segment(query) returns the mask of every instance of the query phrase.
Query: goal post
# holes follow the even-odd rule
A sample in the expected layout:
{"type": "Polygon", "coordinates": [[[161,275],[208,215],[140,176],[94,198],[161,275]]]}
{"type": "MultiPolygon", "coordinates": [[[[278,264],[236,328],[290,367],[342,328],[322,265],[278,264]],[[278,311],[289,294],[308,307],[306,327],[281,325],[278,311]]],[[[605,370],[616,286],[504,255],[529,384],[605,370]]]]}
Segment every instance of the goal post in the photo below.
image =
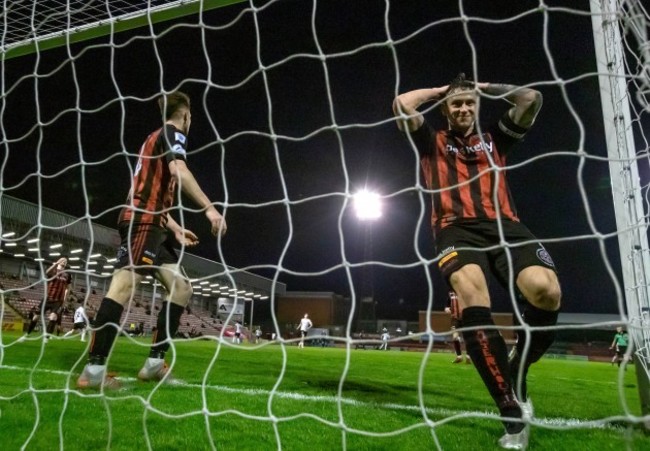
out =
{"type": "Polygon", "coordinates": [[[4,33],[1,38],[0,52],[5,60],[100,37],[179,18],[221,7],[243,2],[245,0],[152,0],[136,2],[134,6],[122,6],[121,10],[111,11],[109,2],[102,0],[93,0],[86,2],[73,2],[67,11],[61,11],[61,4],[57,2],[40,2],[32,4],[22,4],[18,1],[15,6],[6,9],[2,17],[4,33]]]}
{"type": "MultiPolygon", "coordinates": [[[[604,127],[608,155],[621,262],[623,272],[624,298],[627,309],[627,316],[632,351],[635,355],[639,394],[643,416],[650,415],[650,251],[648,243],[648,215],[644,212],[643,201],[644,185],[640,177],[638,164],[641,158],[647,158],[648,149],[637,150],[634,137],[634,127],[631,115],[631,103],[636,100],[628,84],[635,75],[629,72],[638,65],[626,63],[622,31],[628,28],[630,21],[645,21],[640,13],[640,7],[636,1],[622,2],[615,0],[591,0],[590,4],[604,127]]],[[[628,45],[629,50],[640,52],[641,67],[647,66],[650,61],[643,61],[643,47],[648,45],[647,41],[635,43],[639,46],[628,45]]],[[[639,91],[649,84],[647,71],[641,70],[640,85],[635,88],[639,91]]],[[[634,39],[639,36],[632,31],[634,39]]]]}

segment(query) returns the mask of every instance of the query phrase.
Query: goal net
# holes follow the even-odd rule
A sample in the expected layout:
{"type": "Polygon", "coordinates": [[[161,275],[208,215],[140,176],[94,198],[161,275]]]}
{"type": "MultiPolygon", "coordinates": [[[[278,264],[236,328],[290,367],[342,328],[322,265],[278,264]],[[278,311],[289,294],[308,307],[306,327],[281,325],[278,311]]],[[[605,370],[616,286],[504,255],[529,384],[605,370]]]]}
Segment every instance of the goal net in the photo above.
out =
{"type": "MultiPolygon", "coordinates": [[[[390,104],[398,93],[446,84],[462,71],[475,80],[532,87],[544,93],[544,106],[524,142],[508,157],[508,178],[521,219],[538,236],[558,264],[566,320],[555,326],[559,340],[528,377],[536,408],[531,439],[539,448],[579,449],[586,441],[602,442],[604,447],[640,445],[644,438],[634,428],[650,419],[650,250],[647,232],[649,214],[650,46],[648,39],[649,12],[641,0],[540,1],[498,6],[482,1],[433,2],[426,0],[257,0],[3,1],[0,53],[0,127],[3,151],[0,167],[0,274],[3,330],[0,345],[0,405],[0,430],[15,429],[9,449],[52,446],[179,448],[346,449],[464,449],[494,446],[504,428],[472,365],[449,365],[451,331],[434,327],[436,313],[443,318],[447,289],[438,272],[429,222],[431,202],[414,149],[397,127],[390,104]],[[184,196],[172,213],[179,223],[200,235],[197,255],[224,268],[193,276],[195,296],[207,299],[192,302],[198,331],[183,317],[184,339],[174,340],[170,351],[174,383],[146,384],[134,381],[134,372],[151,341],[127,312],[109,368],[118,372],[125,388],[117,392],[77,390],[74,383],[87,358],[87,343],[68,338],[45,341],[46,318],[39,318],[36,332],[23,339],[15,326],[28,318],[30,301],[46,299],[46,268],[65,251],[41,238],[56,236],[71,244],[70,227],[85,224],[88,255],[72,255],[74,279],[87,287],[74,296],[93,312],[111,278],[111,258],[98,269],[92,251],[108,255],[108,242],[127,193],[144,137],[161,125],[154,99],[178,89],[193,98],[188,167],[228,221],[228,235],[216,241],[209,236],[203,214],[184,196]],[[254,306],[265,333],[255,340],[252,293],[236,282],[246,270],[273,280],[268,306],[254,306]],[[306,298],[333,292],[331,310],[300,302],[288,318],[275,287],[281,282],[306,298]],[[629,331],[630,343],[622,367],[612,367],[610,345],[618,325],[629,331]],[[299,348],[298,322],[308,312],[314,324],[307,343],[324,345],[299,348]],[[247,320],[248,343],[240,343],[224,333],[226,324],[247,320]],[[201,307],[217,301],[221,281],[228,282],[225,316],[201,307]],[[360,192],[377,202],[360,223],[353,213],[360,192]],[[38,214],[7,207],[7,196],[36,204],[38,214]],[[79,218],[71,225],[57,219],[56,211],[79,218]],[[91,290],[90,276],[103,282],[91,290]]],[[[493,311],[505,318],[500,330],[512,347],[515,328],[509,315],[516,309],[514,282],[504,288],[490,280],[493,311]]],[[[155,318],[160,285],[135,293],[129,306],[155,318]]],[[[507,107],[501,98],[482,97],[480,121],[498,120],[507,107]]],[[[437,104],[422,108],[427,120],[443,122],[437,104]]]]}

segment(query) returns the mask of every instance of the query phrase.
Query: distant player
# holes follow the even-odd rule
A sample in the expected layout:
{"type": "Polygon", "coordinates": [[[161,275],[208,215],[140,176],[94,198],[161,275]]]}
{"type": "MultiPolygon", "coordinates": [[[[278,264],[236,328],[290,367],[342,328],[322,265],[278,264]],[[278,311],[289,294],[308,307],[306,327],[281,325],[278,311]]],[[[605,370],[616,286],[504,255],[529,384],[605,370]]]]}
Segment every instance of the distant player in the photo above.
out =
{"type": "Polygon", "coordinates": [[[377,349],[382,350],[388,350],[388,343],[391,337],[387,329],[383,328],[381,336],[381,340],[382,342],[379,348],[377,349]]]}
{"type": "Polygon", "coordinates": [[[299,348],[304,348],[304,341],[308,331],[312,328],[313,324],[306,312],[301,320],[297,328],[300,331],[301,337],[299,344],[298,343],[299,348]]]}
{"type": "Polygon", "coordinates": [[[87,327],[89,323],[83,303],[75,310],[73,318],[73,328],[62,337],[65,338],[71,335],[76,332],[79,332],[81,335],[81,341],[83,342],[87,341],[85,339],[87,327]]]}
{"type": "Polygon", "coordinates": [[[260,341],[262,336],[262,332],[260,328],[258,327],[255,331],[255,342],[257,345],[260,341]]]}
{"type": "Polygon", "coordinates": [[[225,220],[202,190],[187,166],[187,138],[191,123],[190,100],[186,94],[177,91],[160,97],[158,103],[164,123],[162,127],[150,134],[141,147],[139,159],[133,174],[132,183],[125,205],[120,214],[118,226],[121,242],[117,255],[117,261],[108,291],[96,314],[88,361],[77,381],[78,388],[94,387],[119,388],[118,381],[107,374],[106,360],[113,346],[124,308],[145,276],[151,274],[164,286],[166,294],[160,309],[149,355],[137,376],[142,380],[162,380],[168,373],[165,355],[179,326],[181,316],[193,293],[190,281],[180,263],[174,245],[189,247],[198,245],[198,237],[192,232],[180,226],[172,217],[174,200],[180,197],[176,187],[199,207],[209,222],[212,236],[224,235],[227,229],[225,220]]]}
{"type": "MultiPolygon", "coordinates": [[[[445,312],[451,314],[451,320],[452,342],[456,356],[457,357],[451,362],[455,364],[462,363],[463,360],[461,344],[461,338],[459,332],[456,330],[462,328],[461,313],[456,293],[452,289],[448,293],[448,304],[445,308],[445,312]]],[[[467,353],[465,359],[468,364],[472,361],[467,353]]]]}
{"type": "Polygon", "coordinates": [[[623,330],[623,328],[619,326],[616,330],[617,332],[609,349],[615,349],[615,354],[611,362],[612,366],[616,361],[619,367],[624,360],[627,350],[629,340],[627,332],[623,330]]]}
{"type": "Polygon", "coordinates": [[[69,292],[69,288],[72,281],[72,277],[70,273],[66,271],[68,261],[66,257],[61,257],[46,270],[47,284],[47,295],[45,304],[41,306],[42,313],[43,312],[48,309],[57,312],[63,306],[69,292]]]}
{"type": "Polygon", "coordinates": [[[233,343],[240,344],[242,342],[241,338],[243,330],[243,328],[242,324],[238,321],[236,321],[235,324],[235,330],[233,338],[233,343]]]}

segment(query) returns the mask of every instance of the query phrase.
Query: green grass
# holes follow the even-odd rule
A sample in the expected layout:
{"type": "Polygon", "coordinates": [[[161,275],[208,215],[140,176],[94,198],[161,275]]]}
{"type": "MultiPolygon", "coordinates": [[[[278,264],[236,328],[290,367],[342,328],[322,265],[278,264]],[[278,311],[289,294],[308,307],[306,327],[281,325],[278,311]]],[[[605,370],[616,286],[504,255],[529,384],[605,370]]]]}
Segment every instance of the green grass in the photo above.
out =
{"type": "MultiPolygon", "coordinates": [[[[272,345],[258,347],[221,345],[213,341],[175,342],[173,375],[182,382],[172,385],[145,384],[134,379],[147,353],[148,340],[119,339],[109,366],[123,380],[124,388],[117,392],[78,391],[73,384],[84,363],[87,344],[74,340],[54,340],[44,345],[38,336],[26,342],[15,342],[17,336],[3,332],[0,359],[0,434],[3,450],[68,448],[129,450],[136,449],[175,450],[233,449],[242,450],[282,449],[287,450],[492,450],[503,431],[494,406],[472,365],[450,365],[452,354],[411,352],[318,348],[272,345]]],[[[545,359],[532,368],[528,381],[535,408],[530,450],[650,449],[650,440],[634,424],[640,412],[634,369],[621,374],[607,363],[545,359]]]]}

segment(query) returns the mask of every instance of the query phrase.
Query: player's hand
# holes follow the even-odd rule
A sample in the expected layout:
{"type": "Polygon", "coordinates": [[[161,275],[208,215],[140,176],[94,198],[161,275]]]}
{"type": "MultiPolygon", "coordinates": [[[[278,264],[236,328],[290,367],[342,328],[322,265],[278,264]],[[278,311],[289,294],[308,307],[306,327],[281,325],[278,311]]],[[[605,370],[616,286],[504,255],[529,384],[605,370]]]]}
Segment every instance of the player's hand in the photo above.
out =
{"type": "Polygon", "coordinates": [[[446,86],[432,88],[432,99],[439,99],[448,91],[449,87],[449,85],[444,85],[446,86]]]}
{"type": "Polygon", "coordinates": [[[175,237],[178,242],[182,245],[187,247],[191,247],[196,246],[199,242],[198,238],[195,233],[189,230],[185,229],[180,229],[175,232],[175,237]]]}
{"type": "Polygon", "coordinates": [[[224,236],[227,230],[225,218],[213,207],[207,210],[205,214],[207,218],[211,225],[211,232],[213,236],[224,236]]]}
{"type": "Polygon", "coordinates": [[[448,307],[445,307],[444,311],[447,313],[450,313],[451,311],[452,310],[448,307]]]}

